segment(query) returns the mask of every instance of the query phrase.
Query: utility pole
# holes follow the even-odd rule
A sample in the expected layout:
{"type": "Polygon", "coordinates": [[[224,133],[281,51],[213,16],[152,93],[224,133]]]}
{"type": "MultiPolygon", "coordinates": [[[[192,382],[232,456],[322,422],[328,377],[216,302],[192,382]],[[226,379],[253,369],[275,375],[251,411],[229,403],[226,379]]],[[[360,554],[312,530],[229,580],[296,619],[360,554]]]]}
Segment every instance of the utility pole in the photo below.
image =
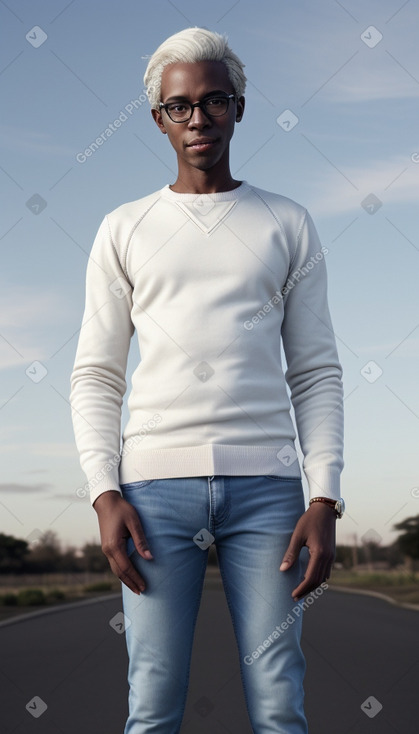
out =
{"type": "Polygon", "coordinates": [[[357,536],[355,532],[353,536],[354,542],[352,546],[352,563],[354,569],[358,566],[358,555],[357,536]]]}

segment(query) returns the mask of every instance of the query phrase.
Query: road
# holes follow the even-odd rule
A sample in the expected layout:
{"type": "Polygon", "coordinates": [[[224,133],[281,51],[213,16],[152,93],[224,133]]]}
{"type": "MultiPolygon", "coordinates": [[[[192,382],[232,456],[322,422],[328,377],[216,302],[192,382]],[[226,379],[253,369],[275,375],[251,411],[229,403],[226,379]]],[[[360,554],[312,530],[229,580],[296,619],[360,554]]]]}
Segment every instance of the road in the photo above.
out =
{"type": "MultiPolygon", "coordinates": [[[[54,611],[0,627],[0,732],[6,734],[122,734],[127,713],[127,656],[124,636],[108,623],[122,608],[120,596],[116,596],[80,606],[65,606],[54,611]]],[[[377,598],[329,589],[304,612],[302,646],[307,660],[305,708],[311,734],[417,734],[417,707],[419,676],[419,612],[394,606],[377,598]]],[[[242,692],[238,656],[231,621],[222,587],[208,572],[197,623],[191,668],[190,685],[181,734],[252,734],[242,692]]]]}

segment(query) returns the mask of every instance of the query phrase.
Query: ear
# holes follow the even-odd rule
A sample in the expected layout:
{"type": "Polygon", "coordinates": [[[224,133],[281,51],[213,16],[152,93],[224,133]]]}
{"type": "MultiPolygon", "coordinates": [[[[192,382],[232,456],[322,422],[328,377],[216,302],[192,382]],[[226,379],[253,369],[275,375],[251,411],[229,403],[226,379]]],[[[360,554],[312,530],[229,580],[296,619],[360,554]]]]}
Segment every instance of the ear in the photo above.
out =
{"type": "Polygon", "coordinates": [[[167,132],[164,125],[161,113],[158,109],[157,109],[152,108],[151,111],[152,116],[155,122],[163,134],[167,134],[167,132]]]}
{"type": "Polygon", "coordinates": [[[243,116],[245,105],[245,100],[244,96],[242,96],[237,100],[236,117],[236,122],[240,122],[243,116]]]}

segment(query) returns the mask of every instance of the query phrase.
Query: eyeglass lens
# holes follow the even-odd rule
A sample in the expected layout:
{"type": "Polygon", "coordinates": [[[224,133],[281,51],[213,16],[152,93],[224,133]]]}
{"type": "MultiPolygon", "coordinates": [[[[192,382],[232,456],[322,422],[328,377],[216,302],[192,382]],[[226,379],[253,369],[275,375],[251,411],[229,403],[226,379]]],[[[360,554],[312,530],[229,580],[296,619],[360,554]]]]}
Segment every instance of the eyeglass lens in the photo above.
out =
{"type": "MultiPolygon", "coordinates": [[[[230,101],[228,97],[211,97],[201,103],[204,113],[213,116],[220,116],[226,113],[230,101]]],[[[193,112],[192,105],[188,102],[180,101],[178,102],[169,103],[166,108],[167,111],[172,120],[177,121],[185,121],[191,117],[193,112]]]]}

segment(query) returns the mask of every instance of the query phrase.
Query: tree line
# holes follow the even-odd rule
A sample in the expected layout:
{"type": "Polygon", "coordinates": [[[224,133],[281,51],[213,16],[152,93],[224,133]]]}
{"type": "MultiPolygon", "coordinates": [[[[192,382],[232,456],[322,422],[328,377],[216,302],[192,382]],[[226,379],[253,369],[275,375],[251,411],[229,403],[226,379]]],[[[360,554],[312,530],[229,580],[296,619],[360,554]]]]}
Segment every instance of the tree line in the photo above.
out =
{"type": "MultiPolygon", "coordinates": [[[[60,540],[54,531],[48,530],[31,542],[0,532],[0,574],[79,572],[109,572],[109,565],[100,545],[95,543],[86,543],[80,548],[69,546],[63,548],[60,540]]],[[[385,562],[390,569],[403,564],[410,566],[419,559],[419,515],[406,519],[392,527],[400,532],[395,541],[386,547],[373,540],[357,545],[337,545],[335,562],[348,569],[359,564],[385,562]]],[[[215,550],[213,545],[210,549],[209,563],[216,563],[215,550]]]]}

